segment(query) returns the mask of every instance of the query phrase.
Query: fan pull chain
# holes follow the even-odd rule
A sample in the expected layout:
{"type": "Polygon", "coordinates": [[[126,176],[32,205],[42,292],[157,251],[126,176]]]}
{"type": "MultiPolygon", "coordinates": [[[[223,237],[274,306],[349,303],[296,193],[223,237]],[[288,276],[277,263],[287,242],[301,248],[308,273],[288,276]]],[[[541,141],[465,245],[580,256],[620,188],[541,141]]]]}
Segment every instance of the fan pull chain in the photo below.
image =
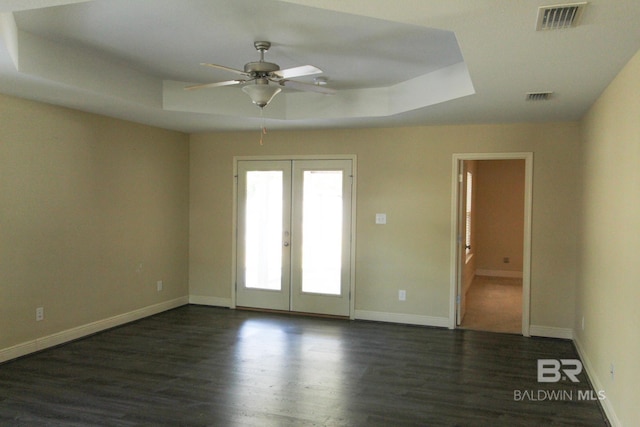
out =
{"type": "Polygon", "coordinates": [[[260,140],[260,144],[262,147],[264,140],[264,135],[266,135],[267,131],[266,131],[264,114],[263,112],[263,108],[260,108],[261,123],[260,140]]]}

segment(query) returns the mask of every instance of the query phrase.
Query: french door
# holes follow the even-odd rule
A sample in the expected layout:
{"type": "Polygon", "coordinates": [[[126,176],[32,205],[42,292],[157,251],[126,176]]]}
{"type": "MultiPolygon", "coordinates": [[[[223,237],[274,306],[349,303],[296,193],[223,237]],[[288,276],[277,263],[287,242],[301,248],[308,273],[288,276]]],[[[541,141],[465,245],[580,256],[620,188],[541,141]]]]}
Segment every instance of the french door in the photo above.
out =
{"type": "Polygon", "coordinates": [[[280,160],[276,161],[238,160],[238,178],[236,302],[237,306],[344,316],[348,316],[350,310],[352,160],[280,160]]]}

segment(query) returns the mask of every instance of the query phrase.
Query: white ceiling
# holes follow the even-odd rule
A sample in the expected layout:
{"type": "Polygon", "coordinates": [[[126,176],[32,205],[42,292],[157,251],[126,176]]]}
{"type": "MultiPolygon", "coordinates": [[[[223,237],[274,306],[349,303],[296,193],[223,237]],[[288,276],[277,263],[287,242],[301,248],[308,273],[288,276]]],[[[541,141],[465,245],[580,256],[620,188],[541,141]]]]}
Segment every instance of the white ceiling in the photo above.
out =
{"type": "MultiPolygon", "coordinates": [[[[578,120],[640,46],[640,0],[590,0],[578,28],[541,32],[535,30],[537,7],[560,3],[553,0],[261,0],[8,0],[0,0],[0,92],[186,132],[253,129],[261,123],[259,111],[237,85],[190,92],[182,90],[187,83],[204,83],[234,79],[234,74],[198,65],[206,61],[241,69],[245,63],[260,58],[252,43],[259,39],[273,42],[265,58],[285,68],[308,64],[321,68],[336,96],[286,90],[263,110],[270,129],[401,126],[406,125],[578,120]],[[526,102],[526,92],[554,91],[548,102],[526,102]]],[[[297,80],[310,83],[312,76],[297,80]]]]}

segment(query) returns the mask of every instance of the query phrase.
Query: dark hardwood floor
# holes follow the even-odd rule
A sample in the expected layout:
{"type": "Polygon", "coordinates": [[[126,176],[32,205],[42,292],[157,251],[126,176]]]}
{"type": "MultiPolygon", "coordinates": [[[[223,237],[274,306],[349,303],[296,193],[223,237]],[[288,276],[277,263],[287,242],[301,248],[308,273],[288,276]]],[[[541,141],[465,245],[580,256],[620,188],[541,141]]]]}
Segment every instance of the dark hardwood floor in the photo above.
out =
{"type": "Polygon", "coordinates": [[[537,358],[561,359],[578,358],[572,343],[561,340],[530,338],[514,335],[306,317],[238,311],[189,305],[52,349],[0,365],[0,425],[129,426],[143,425],[206,426],[556,426],[606,426],[598,401],[578,397],[578,390],[590,389],[584,372],[579,376],[580,382],[537,383],[537,358]]]}

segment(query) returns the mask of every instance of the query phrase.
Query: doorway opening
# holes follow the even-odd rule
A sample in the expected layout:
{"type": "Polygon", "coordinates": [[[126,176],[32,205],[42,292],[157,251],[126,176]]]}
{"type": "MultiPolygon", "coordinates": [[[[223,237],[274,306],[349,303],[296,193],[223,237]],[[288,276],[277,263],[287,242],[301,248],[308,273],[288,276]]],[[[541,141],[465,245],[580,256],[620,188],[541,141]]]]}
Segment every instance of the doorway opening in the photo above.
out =
{"type": "Polygon", "coordinates": [[[529,336],[530,273],[532,170],[533,153],[484,153],[480,154],[455,154],[453,163],[452,212],[452,299],[450,320],[451,328],[460,328],[499,332],[516,333],[529,336]]]}

